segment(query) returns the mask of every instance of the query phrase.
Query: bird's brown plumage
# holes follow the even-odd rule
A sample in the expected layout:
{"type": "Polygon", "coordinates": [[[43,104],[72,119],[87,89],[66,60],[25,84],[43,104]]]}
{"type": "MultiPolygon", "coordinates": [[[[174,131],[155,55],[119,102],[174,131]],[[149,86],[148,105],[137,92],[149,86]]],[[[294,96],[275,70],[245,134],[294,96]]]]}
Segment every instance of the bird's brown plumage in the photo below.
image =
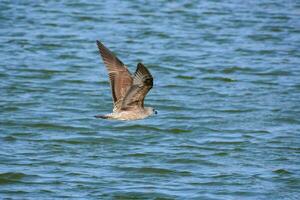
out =
{"type": "Polygon", "coordinates": [[[120,107],[117,105],[120,105],[123,97],[125,96],[129,88],[131,87],[133,80],[132,76],[125,65],[107,48],[101,43],[102,42],[97,41],[97,45],[101,56],[103,60],[108,71],[112,92],[113,102],[115,107],[120,107]]]}
{"type": "Polygon", "coordinates": [[[114,105],[113,113],[106,115],[101,115],[95,116],[101,118],[111,118],[125,120],[142,119],[154,113],[154,109],[149,107],[144,109],[144,101],[145,97],[149,91],[153,86],[153,78],[151,74],[148,70],[142,63],[138,63],[136,71],[133,76],[129,71],[126,66],[108,49],[104,46],[101,42],[97,41],[97,45],[99,49],[100,54],[104,62],[107,69],[110,80],[114,105]]]}
{"type": "Polygon", "coordinates": [[[153,86],[153,78],[149,71],[147,69],[142,63],[138,63],[136,71],[134,75],[133,81],[133,85],[132,85],[124,98],[121,109],[123,110],[127,110],[140,109],[144,108],[144,99],[148,92],[153,86]]]}

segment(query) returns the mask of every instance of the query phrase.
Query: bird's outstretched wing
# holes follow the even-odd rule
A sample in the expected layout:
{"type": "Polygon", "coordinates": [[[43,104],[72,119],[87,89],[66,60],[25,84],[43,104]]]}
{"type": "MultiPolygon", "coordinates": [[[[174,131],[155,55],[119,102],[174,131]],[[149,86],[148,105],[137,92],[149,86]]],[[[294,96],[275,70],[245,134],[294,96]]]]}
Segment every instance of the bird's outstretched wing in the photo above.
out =
{"type": "Polygon", "coordinates": [[[99,41],[97,39],[97,45],[101,56],[106,67],[107,68],[111,86],[112,91],[112,95],[114,106],[117,107],[122,103],[122,100],[132,85],[133,80],[132,76],[125,65],[107,48],[99,41]]]}
{"type": "Polygon", "coordinates": [[[134,75],[133,82],[132,86],[131,86],[123,100],[121,109],[124,110],[128,110],[139,109],[144,107],[144,99],[148,92],[153,86],[153,78],[149,71],[148,70],[143,64],[139,63],[138,63],[136,71],[134,75]]]}

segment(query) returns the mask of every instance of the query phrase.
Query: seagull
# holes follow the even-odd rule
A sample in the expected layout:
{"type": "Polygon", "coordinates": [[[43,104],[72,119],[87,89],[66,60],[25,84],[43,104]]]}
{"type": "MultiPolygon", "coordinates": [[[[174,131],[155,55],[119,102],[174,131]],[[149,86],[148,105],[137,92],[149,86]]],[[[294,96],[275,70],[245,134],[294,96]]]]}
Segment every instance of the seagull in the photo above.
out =
{"type": "Polygon", "coordinates": [[[113,106],[113,112],[109,114],[101,115],[95,115],[96,118],[110,119],[121,120],[134,120],[143,119],[154,114],[157,114],[157,112],[154,108],[150,107],[144,107],[144,101],[145,97],[149,91],[153,86],[153,78],[151,74],[147,68],[141,63],[137,63],[137,68],[133,76],[130,72],[126,66],[107,48],[99,41],[97,40],[97,45],[101,56],[108,72],[112,92],[113,106]]]}

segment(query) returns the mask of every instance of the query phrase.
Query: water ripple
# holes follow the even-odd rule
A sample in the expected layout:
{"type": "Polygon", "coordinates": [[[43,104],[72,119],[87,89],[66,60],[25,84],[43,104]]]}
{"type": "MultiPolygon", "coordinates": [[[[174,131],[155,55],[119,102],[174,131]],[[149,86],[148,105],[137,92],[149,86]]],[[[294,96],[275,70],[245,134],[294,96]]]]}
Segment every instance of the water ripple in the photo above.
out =
{"type": "Polygon", "coordinates": [[[0,99],[0,196],[4,199],[115,199],[299,199],[299,158],[300,102],[299,5],[298,1],[245,1],[241,2],[201,1],[106,1],[91,2],[80,0],[75,2],[67,1],[0,1],[0,99]],[[158,114],[144,120],[125,122],[95,119],[95,115],[111,112],[112,102],[107,73],[96,47],[95,40],[102,40],[134,73],[137,62],[143,62],[154,76],[154,87],[146,97],[145,104],[158,110],[158,114]]]}

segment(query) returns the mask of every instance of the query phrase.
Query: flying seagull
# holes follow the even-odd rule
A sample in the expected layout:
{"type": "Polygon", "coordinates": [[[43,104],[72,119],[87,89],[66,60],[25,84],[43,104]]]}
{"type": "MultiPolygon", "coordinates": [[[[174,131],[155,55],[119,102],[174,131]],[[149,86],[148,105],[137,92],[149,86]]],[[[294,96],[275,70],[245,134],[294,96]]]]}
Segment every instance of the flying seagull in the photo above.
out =
{"type": "Polygon", "coordinates": [[[133,120],[142,119],[157,113],[153,108],[149,107],[144,107],[144,101],[145,97],[149,91],[153,86],[153,78],[148,70],[142,63],[138,63],[137,68],[133,76],[130,72],[126,66],[107,48],[103,44],[97,40],[97,45],[101,56],[108,72],[112,92],[113,104],[113,112],[109,114],[103,115],[95,115],[96,118],[110,119],[125,120],[133,120]]]}

